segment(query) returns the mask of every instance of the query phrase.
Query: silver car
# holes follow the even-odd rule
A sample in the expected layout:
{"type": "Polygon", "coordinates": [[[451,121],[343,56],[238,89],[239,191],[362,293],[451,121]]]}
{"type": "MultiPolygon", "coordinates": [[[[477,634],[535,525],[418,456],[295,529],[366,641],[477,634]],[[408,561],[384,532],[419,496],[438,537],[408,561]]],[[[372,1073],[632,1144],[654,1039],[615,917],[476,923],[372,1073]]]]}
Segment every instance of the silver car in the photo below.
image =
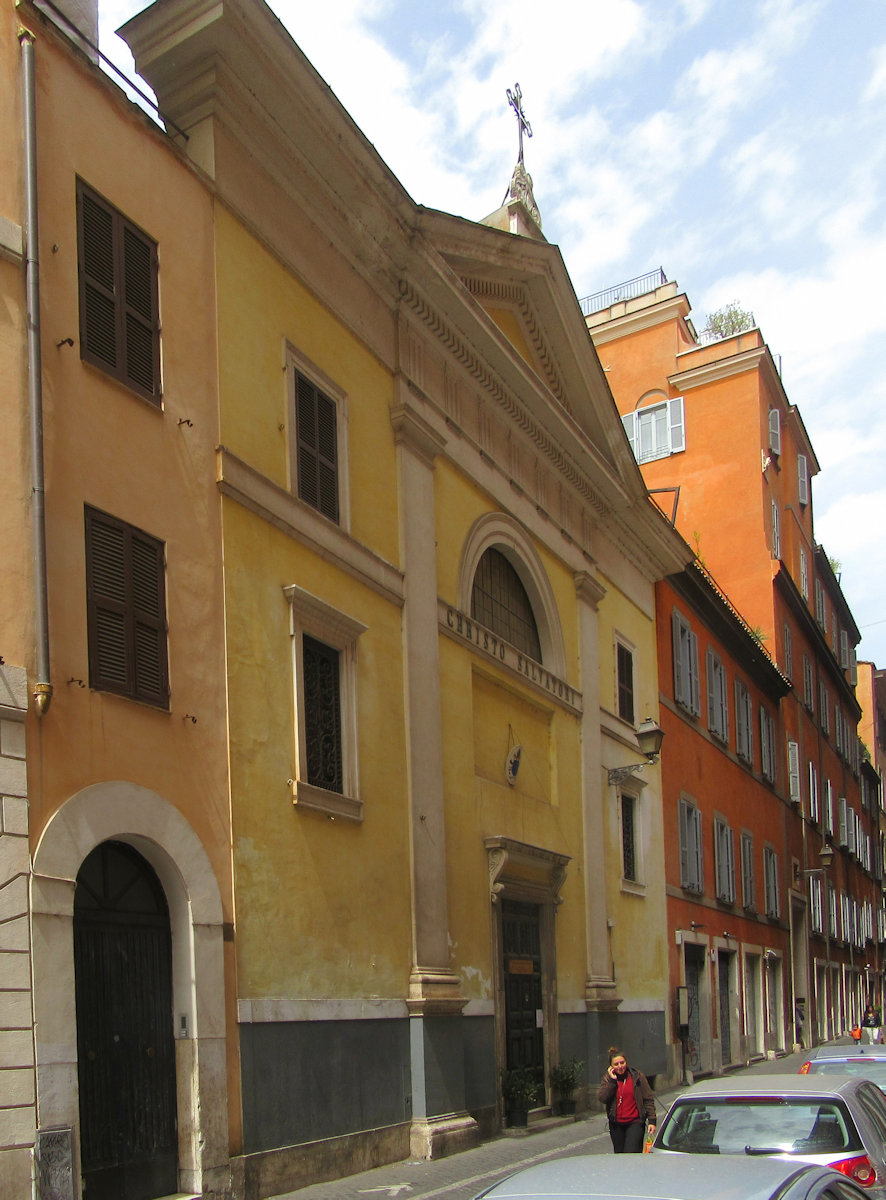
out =
{"type": "Polygon", "coordinates": [[[811,1050],[808,1058],[799,1069],[801,1074],[830,1075],[838,1074],[861,1077],[871,1080],[886,1093],[886,1044],[842,1044],[830,1043],[811,1050]]]}
{"type": "Polygon", "coordinates": [[[839,1076],[812,1076],[795,1074],[712,1079],[692,1086],[674,1100],[656,1134],[652,1153],[690,1154],[712,1155],[739,1154],[748,1157],[766,1156],[804,1161],[832,1167],[864,1189],[871,1199],[886,1200],[886,1096],[868,1080],[839,1076]]]}
{"type": "Polygon", "coordinates": [[[741,1163],[741,1171],[724,1171],[722,1161],[700,1156],[692,1160],[670,1155],[606,1155],[572,1156],[541,1163],[518,1172],[479,1193],[475,1200],[660,1200],[869,1200],[869,1194],[829,1168],[760,1158],[741,1163]]]}

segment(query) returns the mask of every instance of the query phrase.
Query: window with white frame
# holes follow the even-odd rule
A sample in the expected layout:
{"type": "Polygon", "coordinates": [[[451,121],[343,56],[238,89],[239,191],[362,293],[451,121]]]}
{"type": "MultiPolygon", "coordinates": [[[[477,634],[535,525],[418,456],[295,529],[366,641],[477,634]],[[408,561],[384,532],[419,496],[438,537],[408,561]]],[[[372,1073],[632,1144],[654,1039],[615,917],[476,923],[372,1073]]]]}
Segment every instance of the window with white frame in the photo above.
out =
{"type": "Polygon", "coordinates": [[[761,704],[760,709],[761,748],[761,768],[764,778],[771,782],[775,782],[777,775],[777,759],[775,722],[770,712],[761,704]]]}
{"type": "Polygon", "coordinates": [[[357,752],[357,641],[368,627],[294,584],[284,589],[290,608],[295,704],[295,765],[292,784],[294,801],[299,807],[318,810],[328,815],[361,821],[363,806],[359,796],[357,752]]]}
{"type": "Polygon", "coordinates": [[[684,889],[700,894],[704,891],[702,828],[702,814],[693,802],[685,798],[679,798],[679,820],[681,885],[684,889]]]}
{"type": "Polygon", "coordinates": [[[820,727],[825,734],[829,736],[830,728],[830,708],[829,695],[824,682],[819,680],[819,723],[820,727]]]}
{"type": "Polygon", "coordinates": [[[765,911],[770,918],[780,918],[780,895],[778,871],[778,857],[773,847],[766,846],[763,853],[764,867],[765,911]]]}
{"type": "Polygon", "coordinates": [[[773,498],[771,501],[771,541],[772,556],[777,559],[781,559],[780,522],[780,511],[777,501],[773,498]]]}
{"type": "Polygon", "coordinates": [[[736,743],[736,753],[748,763],[753,763],[753,708],[750,694],[745,684],[740,680],[735,681],[736,743]]]}
{"type": "Polygon", "coordinates": [[[820,819],[820,805],[818,775],[816,765],[811,759],[808,764],[809,798],[809,817],[811,821],[818,823],[820,819]]]}
{"type": "Polygon", "coordinates": [[[810,919],[811,930],[816,933],[824,933],[823,914],[823,886],[821,877],[813,874],[809,879],[810,919]]]}
{"type": "Polygon", "coordinates": [[[820,581],[816,578],[814,582],[815,608],[815,612],[816,620],[824,632],[827,633],[827,608],[825,591],[820,581]]]}
{"type": "MultiPolygon", "coordinates": [[[[834,733],[835,747],[838,753],[845,758],[844,737],[844,722],[843,715],[838,703],[835,701],[834,710],[834,733]]],[[[823,731],[828,732],[827,727],[823,731]]]]}
{"type": "Polygon", "coordinates": [[[836,612],[832,610],[831,615],[831,648],[836,658],[838,653],[839,637],[839,630],[837,616],[836,612]]]}
{"type": "Polygon", "coordinates": [[[305,503],[336,524],[346,525],[347,506],[345,493],[347,474],[344,468],[346,459],[347,408],[345,393],[302,354],[289,345],[287,351],[287,371],[289,378],[289,415],[290,489],[305,503]]]}
{"type": "Polygon", "coordinates": [[[633,649],[625,642],[617,637],[615,647],[616,661],[617,710],[619,717],[633,725],[635,721],[634,662],[633,649]]]}
{"type": "Polygon", "coordinates": [[[784,672],[788,679],[793,679],[792,633],[789,625],[786,621],[783,626],[783,660],[784,672]]]}
{"type": "Polygon", "coordinates": [[[844,629],[840,629],[839,634],[839,645],[840,665],[844,670],[848,669],[850,664],[849,651],[849,638],[848,631],[844,629]]]}
{"type": "Polygon", "coordinates": [[[849,844],[849,808],[845,796],[840,796],[838,800],[838,827],[837,834],[839,845],[847,848],[849,844]]]}
{"type": "Polygon", "coordinates": [[[801,505],[806,505],[809,501],[809,474],[808,459],[806,455],[798,453],[797,460],[798,492],[798,500],[801,505]]]}
{"type": "Polygon", "coordinates": [[[726,822],[720,819],[714,819],[714,860],[717,898],[721,903],[731,904],[735,903],[735,883],[734,838],[733,831],[726,822]]]}
{"type": "Polygon", "coordinates": [[[828,919],[828,933],[830,937],[839,939],[840,935],[839,912],[837,900],[837,893],[834,885],[828,882],[827,887],[828,919]]]}
{"type": "Polygon", "coordinates": [[[729,729],[728,685],[725,667],[719,656],[709,647],[706,657],[706,669],[708,712],[708,724],[710,732],[724,743],[728,742],[729,729]]]}
{"type": "Polygon", "coordinates": [[[808,601],[809,597],[809,571],[808,556],[804,547],[800,547],[799,552],[800,576],[800,588],[803,598],[808,601]]]}
{"type": "Polygon", "coordinates": [[[623,416],[622,422],[636,460],[640,464],[655,460],[685,450],[684,404],[683,397],[678,397],[642,407],[623,416]]]}
{"type": "Polygon", "coordinates": [[[789,796],[792,804],[801,805],[801,777],[799,743],[788,739],[787,746],[789,796]]]}
{"type": "Polygon", "coordinates": [[[835,815],[834,792],[832,781],[826,778],[825,784],[824,807],[824,829],[826,836],[832,836],[835,831],[835,815]]]}
{"type": "Polygon", "coordinates": [[[754,853],[754,847],[753,836],[750,832],[744,831],[741,836],[741,846],[742,904],[744,909],[751,912],[756,912],[754,853]]]}
{"type": "Polygon", "coordinates": [[[674,666],[674,694],[676,702],[693,715],[700,716],[700,687],[697,637],[683,615],[675,609],[672,615],[673,658],[674,666]]]}
{"type": "Polygon", "coordinates": [[[803,680],[804,704],[810,712],[814,711],[814,678],[812,664],[808,656],[804,652],[803,659],[803,680]]]}
{"type": "Polygon", "coordinates": [[[640,798],[629,791],[621,791],[620,796],[620,808],[622,855],[622,878],[630,883],[638,883],[642,882],[641,845],[639,823],[640,798]]]}

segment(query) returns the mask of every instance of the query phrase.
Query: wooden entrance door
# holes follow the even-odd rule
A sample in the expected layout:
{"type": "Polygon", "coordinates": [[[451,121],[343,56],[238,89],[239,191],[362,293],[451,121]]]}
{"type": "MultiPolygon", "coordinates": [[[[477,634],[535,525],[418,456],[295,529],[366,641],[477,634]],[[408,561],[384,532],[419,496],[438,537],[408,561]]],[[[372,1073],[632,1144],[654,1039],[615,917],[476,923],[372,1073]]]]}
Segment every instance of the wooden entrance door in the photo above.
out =
{"type": "Polygon", "coordinates": [[[81,1165],[88,1200],[149,1200],[176,1192],[178,1185],[170,924],[165,896],[155,872],[139,853],[123,843],[105,842],[85,859],[78,875],[74,907],[74,945],[80,1110],[81,1165]]]}
{"type": "Polygon", "coordinates": [[[544,1083],[544,1034],[541,1016],[543,1008],[540,914],[539,905],[502,900],[502,938],[505,983],[506,1069],[529,1068],[534,1071],[540,1085],[544,1083]]]}

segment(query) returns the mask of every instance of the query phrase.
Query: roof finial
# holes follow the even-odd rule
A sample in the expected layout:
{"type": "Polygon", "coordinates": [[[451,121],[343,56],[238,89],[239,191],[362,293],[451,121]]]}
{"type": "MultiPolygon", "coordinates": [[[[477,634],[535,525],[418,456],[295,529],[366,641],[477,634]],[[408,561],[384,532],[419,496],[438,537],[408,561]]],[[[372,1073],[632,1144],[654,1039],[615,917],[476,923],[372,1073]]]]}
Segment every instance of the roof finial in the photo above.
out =
{"type": "Polygon", "coordinates": [[[518,124],[519,148],[518,163],[522,164],[524,160],[523,135],[525,129],[527,137],[532,138],[532,129],[522,107],[522,95],[519,83],[516,83],[513,92],[507,88],[507,97],[510,106],[514,109],[518,124]]]}

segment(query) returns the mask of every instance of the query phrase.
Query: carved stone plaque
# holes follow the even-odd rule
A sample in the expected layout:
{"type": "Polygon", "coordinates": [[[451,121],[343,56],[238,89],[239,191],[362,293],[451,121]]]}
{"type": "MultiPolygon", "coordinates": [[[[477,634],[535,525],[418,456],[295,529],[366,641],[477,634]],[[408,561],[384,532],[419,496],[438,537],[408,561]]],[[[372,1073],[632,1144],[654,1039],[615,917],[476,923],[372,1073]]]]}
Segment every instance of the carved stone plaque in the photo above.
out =
{"type": "Polygon", "coordinates": [[[37,1130],[36,1151],[37,1194],[39,1200],[74,1200],[73,1167],[73,1135],[70,1126],[37,1130]]]}

